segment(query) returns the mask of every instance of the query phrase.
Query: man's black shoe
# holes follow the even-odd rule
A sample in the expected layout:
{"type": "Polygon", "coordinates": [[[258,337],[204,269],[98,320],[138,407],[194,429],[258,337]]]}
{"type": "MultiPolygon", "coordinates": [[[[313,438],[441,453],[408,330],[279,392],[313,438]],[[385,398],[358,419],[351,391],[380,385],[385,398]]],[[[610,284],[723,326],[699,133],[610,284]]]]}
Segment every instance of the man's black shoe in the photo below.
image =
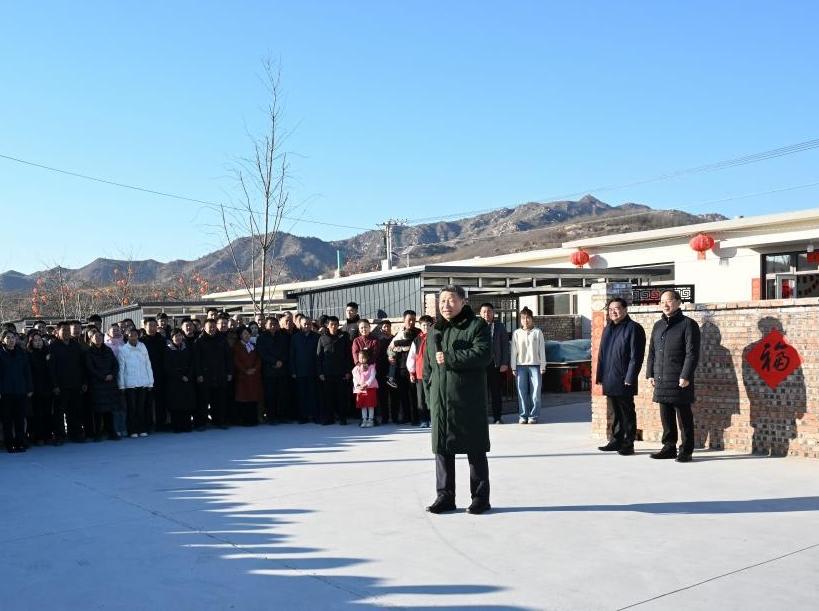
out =
{"type": "Polygon", "coordinates": [[[623,446],[618,450],[618,454],[623,456],[627,456],[634,455],[634,447],[632,446],[623,446]]]}
{"type": "Polygon", "coordinates": [[[691,462],[692,460],[692,455],[689,453],[681,453],[676,457],[676,462],[684,463],[691,462]]]}
{"type": "Polygon", "coordinates": [[[457,509],[454,501],[451,497],[443,496],[438,496],[434,502],[430,506],[426,507],[426,511],[431,513],[438,514],[446,512],[456,511],[457,509]]]}
{"type": "Polygon", "coordinates": [[[491,506],[488,500],[480,498],[475,498],[467,509],[467,512],[471,514],[481,514],[491,509],[491,506]]]}
{"type": "Polygon", "coordinates": [[[612,451],[616,451],[620,450],[621,446],[617,441],[611,441],[604,446],[598,446],[598,450],[606,452],[612,451]]]}
{"type": "Polygon", "coordinates": [[[668,447],[664,447],[659,451],[650,455],[654,459],[673,459],[677,457],[677,451],[675,447],[671,446],[666,446],[668,447]]]}

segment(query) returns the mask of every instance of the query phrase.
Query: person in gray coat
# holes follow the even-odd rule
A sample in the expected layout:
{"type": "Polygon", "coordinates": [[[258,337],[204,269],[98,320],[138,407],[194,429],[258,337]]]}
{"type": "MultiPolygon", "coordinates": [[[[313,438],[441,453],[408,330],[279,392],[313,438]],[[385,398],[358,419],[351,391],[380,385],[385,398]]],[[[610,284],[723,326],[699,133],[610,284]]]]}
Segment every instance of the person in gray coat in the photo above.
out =
{"type": "Polygon", "coordinates": [[[489,327],[490,332],[492,360],[486,369],[487,377],[487,384],[492,410],[492,417],[494,424],[502,424],[502,393],[503,375],[509,370],[510,360],[510,344],[508,332],[503,323],[495,320],[494,306],[488,302],[481,305],[480,314],[489,327]]]}
{"type": "Polygon", "coordinates": [[[638,390],[638,376],[644,360],[646,338],[644,328],[628,316],[626,300],[618,297],[611,300],[607,307],[609,321],[603,331],[598,356],[596,372],[596,383],[602,386],[603,394],[607,397],[608,407],[613,413],[612,436],[607,444],[598,448],[602,451],[616,451],[622,455],[633,455],[636,432],[636,418],[634,398],[638,390]]]}
{"type": "Polygon", "coordinates": [[[660,305],[663,312],[660,320],[653,327],[646,368],[646,376],[653,388],[653,401],[659,403],[663,428],[662,449],[650,456],[656,459],[669,459],[676,458],[677,462],[691,462],[694,446],[694,421],[691,406],[695,399],[694,378],[700,355],[700,328],[696,321],[684,315],[680,308],[682,299],[677,291],[669,290],[661,294],[660,305]],[[678,440],[677,418],[681,429],[681,444],[678,452],[676,445],[678,440]]]}

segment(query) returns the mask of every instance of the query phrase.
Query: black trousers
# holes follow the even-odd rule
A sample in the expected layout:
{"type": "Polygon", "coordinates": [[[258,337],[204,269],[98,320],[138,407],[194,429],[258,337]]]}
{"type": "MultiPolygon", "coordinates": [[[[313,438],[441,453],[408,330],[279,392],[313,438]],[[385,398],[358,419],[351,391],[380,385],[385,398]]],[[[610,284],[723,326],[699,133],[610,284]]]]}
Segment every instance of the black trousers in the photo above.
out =
{"type": "MultiPolygon", "coordinates": [[[[53,397],[49,394],[36,394],[31,397],[32,409],[32,418],[29,423],[28,432],[32,441],[39,442],[49,441],[54,436],[55,424],[53,405],[53,397]]],[[[63,430],[63,425],[60,421],[58,429],[63,430]]]]}
{"type": "Polygon", "coordinates": [[[113,423],[113,416],[112,412],[98,412],[94,414],[96,436],[100,437],[107,433],[110,439],[117,435],[115,433],[113,423]]]}
{"type": "Polygon", "coordinates": [[[312,377],[298,377],[295,379],[299,411],[299,417],[301,421],[306,422],[312,421],[317,423],[319,418],[316,379],[312,377]]]}
{"type": "Polygon", "coordinates": [[[418,424],[418,416],[417,411],[416,398],[412,382],[410,382],[408,371],[402,369],[398,372],[396,381],[398,385],[397,391],[399,400],[400,411],[397,415],[393,410],[393,422],[404,423],[410,422],[414,424],[418,424]]]}
{"type": "Polygon", "coordinates": [[[634,400],[634,396],[607,396],[608,407],[613,413],[612,440],[622,446],[633,446],[636,436],[636,416],[634,400]]]}
{"type": "MultiPolygon", "coordinates": [[[[489,482],[489,474],[487,457],[485,452],[467,453],[470,471],[470,491],[473,499],[479,498],[488,501],[490,489],[489,482]]],[[[436,486],[438,496],[450,496],[454,501],[455,493],[455,456],[448,454],[436,454],[436,486]]]]}
{"type": "Polygon", "coordinates": [[[377,379],[379,386],[377,393],[378,399],[378,405],[376,409],[376,420],[385,423],[390,420],[391,413],[391,406],[398,405],[395,390],[387,384],[387,374],[377,375],[377,379]]]}
{"type": "Polygon", "coordinates": [[[95,419],[90,390],[82,393],[81,408],[81,418],[85,438],[92,438],[95,434],[95,419]]]}
{"type": "Polygon", "coordinates": [[[243,426],[254,426],[258,425],[258,403],[254,401],[235,401],[234,405],[236,412],[238,422],[243,426]]]}
{"type": "Polygon", "coordinates": [[[341,423],[346,423],[347,417],[347,411],[349,407],[350,388],[350,382],[342,376],[332,376],[326,375],[322,387],[323,392],[322,411],[321,423],[331,423],[336,417],[341,423]]]}
{"type": "Polygon", "coordinates": [[[136,388],[126,388],[125,392],[127,428],[129,434],[133,434],[148,433],[148,428],[147,411],[146,407],[147,399],[147,388],[142,387],[136,388]]]}
{"type": "Polygon", "coordinates": [[[190,432],[192,429],[192,419],[193,413],[188,410],[181,410],[175,409],[170,411],[169,409],[170,421],[173,431],[177,433],[186,432],[190,432]]]}
{"type": "Polygon", "coordinates": [[[197,427],[206,426],[208,422],[208,414],[213,425],[218,426],[226,426],[228,423],[227,418],[228,402],[227,397],[228,389],[224,386],[209,386],[204,384],[200,384],[198,397],[199,401],[195,417],[195,423],[197,427]]]}
{"type": "Polygon", "coordinates": [[[430,411],[427,404],[426,397],[426,392],[424,386],[423,380],[419,379],[415,383],[418,416],[422,422],[430,422],[430,411]]]}
{"type": "Polygon", "coordinates": [[[503,378],[499,368],[491,363],[486,369],[487,386],[492,410],[492,418],[496,421],[501,419],[502,415],[502,398],[501,387],[503,378]]]}
{"type": "Polygon", "coordinates": [[[694,447],[694,421],[692,409],[690,404],[682,404],[660,403],[660,415],[663,428],[662,443],[664,447],[667,446],[676,447],[678,439],[678,420],[679,418],[680,437],[681,443],[680,448],[680,452],[687,454],[693,453],[694,447]]]}
{"type": "Polygon", "coordinates": [[[166,389],[164,385],[155,383],[153,389],[149,394],[147,398],[148,406],[147,412],[149,417],[148,425],[155,430],[162,430],[167,427],[168,419],[168,412],[166,402],[166,389]]]}
{"type": "Polygon", "coordinates": [[[62,422],[64,416],[69,436],[73,439],[80,439],[84,437],[83,424],[83,394],[79,388],[75,389],[71,389],[61,388],[60,394],[56,396],[55,403],[55,422],[56,426],[55,437],[59,439],[63,439],[67,436],[62,422]]]}
{"type": "Polygon", "coordinates": [[[2,421],[5,447],[10,448],[16,446],[23,446],[25,443],[25,422],[26,400],[25,395],[17,395],[3,394],[0,400],[0,412],[2,412],[2,421]]]}
{"type": "Polygon", "coordinates": [[[277,377],[266,377],[263,379],[264,391],[264,397],[265,415],[268,423],[273,423],[290,419],[291,416],[289,392],[290,382],[288,378],[284,376],[277,377]]]}

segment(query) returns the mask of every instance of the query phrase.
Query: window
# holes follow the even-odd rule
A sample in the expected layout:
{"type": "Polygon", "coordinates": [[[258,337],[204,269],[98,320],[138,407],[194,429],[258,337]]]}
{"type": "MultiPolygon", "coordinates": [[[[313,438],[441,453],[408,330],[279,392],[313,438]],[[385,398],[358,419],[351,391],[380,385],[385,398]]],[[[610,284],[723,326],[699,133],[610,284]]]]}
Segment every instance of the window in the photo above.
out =
{"type": "Polygon", "coordinates": [[[539,311],[541,315],[554,315],[575,314],[577,309],[577,295],[573,293],[557,293],[553,294],[545,295],[539,297],[539,311]]]}
{"type": "Polygon", "coordinates": [[[767,254],[762,256],[763,273],[766,299],[773,299],[780,295],[787,298],[819,297],[819,252],[810,251],[767,254]]]}
{"type": "Polygon", "coordinates": [[[766,274],[789,273],[792,271],[792,254],[776,254],[774,255],[765,255],[764,262],[766,274]]]}

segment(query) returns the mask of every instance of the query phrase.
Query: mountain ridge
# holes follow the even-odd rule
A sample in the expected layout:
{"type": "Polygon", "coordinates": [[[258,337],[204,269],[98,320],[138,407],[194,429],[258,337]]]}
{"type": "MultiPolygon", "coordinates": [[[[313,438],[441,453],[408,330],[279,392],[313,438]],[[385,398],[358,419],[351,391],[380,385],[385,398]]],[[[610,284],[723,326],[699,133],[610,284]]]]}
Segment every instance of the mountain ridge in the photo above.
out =
{"type": "MultiPolygon", "coordinates": [[[[402,264],[408,256],[413,264],[513,253],[525,250],[555,247],[573,239],[722,220],[727,217],[717,213],[696,215],[676,210],[657,210],[646,205],[630,202],[612,206],[590,195],[578,199],[549,202],[528,202],[518,206],[501,208],[459,219],[393,227],[393,247],[402,264]],[[510,243],[509,236],[514,234],[516,239],[510,243]]],[[[96,287],[112,283],[130,271],[130,284],[165,286],[195,274],[208,279],[212,290],[234,288],[236,272],[229,248],[226,246],[192,260],[177,259],[166,263],[152,259],[132,261],[100,257],[77,269],[61,268],[67,279],[80,285],[96,287]]],[[[325,241],[315,237],[282,233],[277,241],[274,256],[281,269],[279,281],[300,281],[334,273],[338,249],[343,253],[346,274],[378,269],[384,256],[383,231],[372,229],[342,240],[325,241]]],[[[0,274],[0,290],[15,293],[31,291],[39,279],[55,274],[57,267],[28,274],[10,270],[0,274]]],[[[250,237],[234,239],[233,248],[240,266],[249,268],[251,261],[250,237]]]]}

